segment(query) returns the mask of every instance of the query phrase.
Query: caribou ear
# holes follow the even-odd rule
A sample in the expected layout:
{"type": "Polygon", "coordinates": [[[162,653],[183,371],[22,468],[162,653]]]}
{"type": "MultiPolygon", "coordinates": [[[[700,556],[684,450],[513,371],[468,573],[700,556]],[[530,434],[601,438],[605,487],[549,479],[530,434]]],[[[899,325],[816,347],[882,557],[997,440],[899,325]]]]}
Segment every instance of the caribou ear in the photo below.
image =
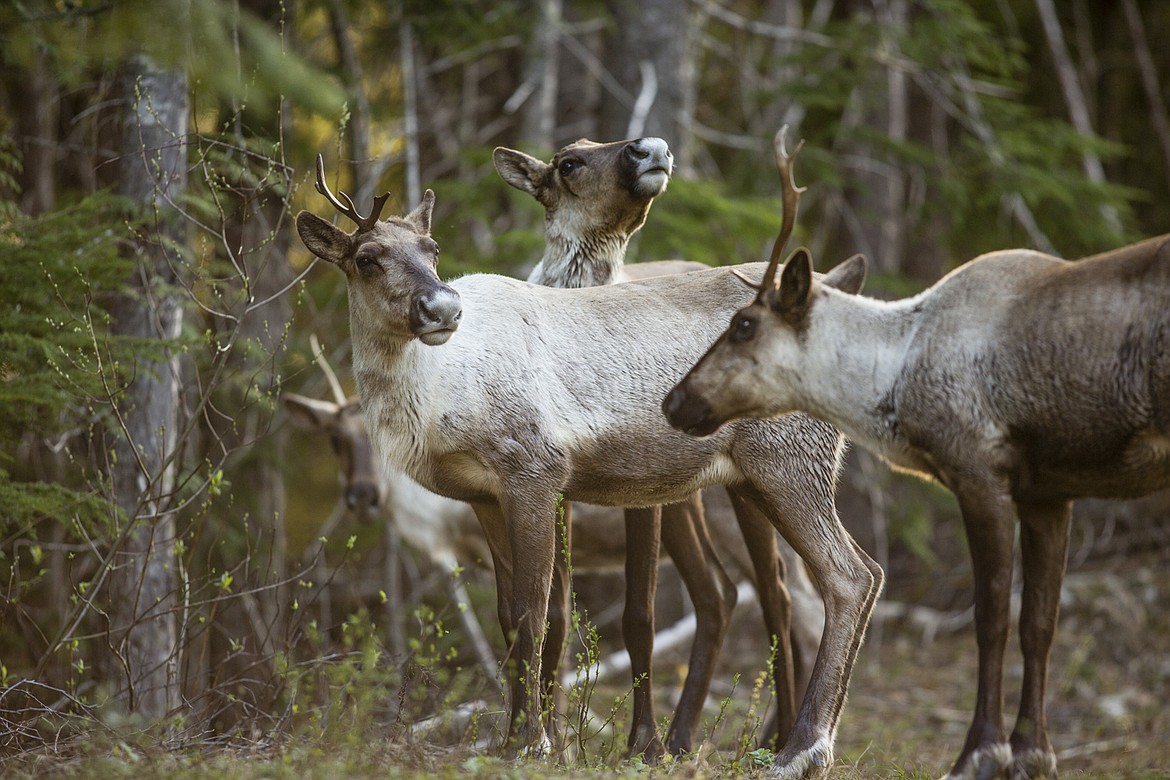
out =
{"type": "Polygon", "coordinates": [[[779,285],[771,302],[772,308],[781,315],[787,317],[798,316],[807,304],[812,282],[811,258],[808,250],[802,247],[794,252],[785,263],[782,271],[779,285]]]}
{"type": "Polygon", "coordinates": [[[409,214],[404,219],[413,225],[420,234],[429,236],[431,228],[432,214],[435,201],[435,194],[430,188],[424,192],[421,203],[409,214]]]}
{"type": "Polygon", "coordinates": [[[321,217],[311,212],[302,210],[296,217],[297,231],[306,247],[316,256],[329,262],[338,263],[347,255],[351,244],[351,236],[321,217]]]}
{"type": "Polygon", "coordinates": [[[329,430],[340,408],[337,404],[296,394],[288,393],[283,396],[284,403],[294,421],[303,426],[318,429],[329,430]]]}
{"type": "Polygon", "coordinates": [[[549,165],[523,152],[503,147],[497,147],[493,153],[493,160],[498,174],[510,185],[538,199],[546,177],[549,165]]]}
{"type": "Polygon", "coordinates": [[[827,286],[833,287],[849,294],[859,294],[866,280],[867,266],[865,255],[857,254],[840,263],[822,277],[821,282],[827,286]]]}

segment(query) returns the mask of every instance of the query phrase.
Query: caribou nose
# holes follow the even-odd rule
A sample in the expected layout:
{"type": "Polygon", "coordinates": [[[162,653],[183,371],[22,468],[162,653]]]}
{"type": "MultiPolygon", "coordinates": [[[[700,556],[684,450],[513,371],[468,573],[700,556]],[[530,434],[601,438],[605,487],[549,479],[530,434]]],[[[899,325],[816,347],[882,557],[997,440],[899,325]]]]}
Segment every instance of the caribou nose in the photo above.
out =
{"type": "Polygon", "coordinates": [[[456,327],[461,320],[463,312],[460,299],[457,293],[444,285],[444,288],[437,290],[434,294],[417,298],[414,303],[415,315],[419,323],[426,324],[440,324],[450,327],[456,327]]]}
{"type": "Polygon", "coordinates": [[[689,392],[681,384],[671,390],[664,399],[661,408],[669,424],[676,429],[695,436],[707,436],[720,426],[714,420],[712,408],[707,401],[689,392]]]}
{"type": "Polygon", "coordinates": [[[630,143],[624,148],[627,155],[636,160],[643,160],[650,156],[650,150],[642,143],[647,139],[636,139],[630,143]]]}
{"type": "Polygon", "coordinates": [[[367,510],[376,507],[380,501],[376,485],[365,482],[359,482],[350,485],[346,491],[345,496],[346,505],[351,510],[367,510]]]}
{"type": "Polygon", "coordinates": [[[671,173],[673,156],[666,141],[657,137],[646,137],[632,140],[625,146],[624,151],[629,160],[643,170],[654,168],[663,168],[668,174],[671,173]]]}
{"type": "Polygon", "coordinates": [[[445,343],[458,328],[463,316],[461,298],[454,289],[444,284],[440,284],[428,294],[417,297],[412,304],[411,326],[414,333],[423,343],[433,346],[445,343]]]}

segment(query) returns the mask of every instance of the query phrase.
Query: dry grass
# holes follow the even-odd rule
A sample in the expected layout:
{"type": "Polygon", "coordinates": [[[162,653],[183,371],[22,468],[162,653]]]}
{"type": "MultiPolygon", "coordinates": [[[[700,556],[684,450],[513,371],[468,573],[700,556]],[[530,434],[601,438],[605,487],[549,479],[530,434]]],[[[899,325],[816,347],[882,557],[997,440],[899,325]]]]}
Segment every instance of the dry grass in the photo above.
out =
{"type": "MultiPolygon", "coordinates": [[[[459,777],[463,778],[612,777],[726,778],[767,774],[736,746],[751,723],[745,712],[754,675],[765,664],[756,609],[741,608],[718,672],[705,722],[707,739],[699,756],[652,768],[619,757],[625,723],[616,723],[617,737],[596,737],[587,743],[587,760],[569,763],[501,761],[471,747],[466,734],[444,746],[408,735],[402,724],[377,724],[348,732],[334,729],[326,739],[300,735],[258,750],[222,749],[190,742],[183,750],[168,750],[143,740],[122,740],[103,732],[9,759],[0,771],[3,777],[120,778],[312,778],[459,777]]],[[[1170,711],[1164,705],[1170,695],[1170,566],[1164,556],[1142,561],[1117,561],[1070,573],[1052,670],[1049,713],[1063,778],[1141,779],[1170,778],[1170,711]]],[[[873,780],[879,778],[934,778],[944,775],[963,740],[975,692],[975,642],[971,627],[925,640],[918,628],[890,620],[875,628],[858,661],[837,744],[838,759],[831,776],[839,780],[873,780]]],[[[666,712],[685,667],[679,658],[660,661],[661,711],[666,712]]],[[[627,692],[615,687],[596,690],[589,704],[603,714],[613,700],[627,692]]],[[[1007,673],[1008,713],[1021,675],[1018,653],[1011,653],[1007,673]]],[[[479,722],[481,736],[494,728],[490,714],[479,722]]]]}

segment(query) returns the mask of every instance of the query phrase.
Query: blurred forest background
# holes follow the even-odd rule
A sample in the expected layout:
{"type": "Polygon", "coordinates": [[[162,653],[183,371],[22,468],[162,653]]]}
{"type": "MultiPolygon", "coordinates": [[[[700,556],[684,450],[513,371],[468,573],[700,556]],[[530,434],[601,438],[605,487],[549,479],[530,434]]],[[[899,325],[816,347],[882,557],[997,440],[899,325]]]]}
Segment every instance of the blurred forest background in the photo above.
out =
{"type": "MultiPolygon", "coordinates": [[[[349,192],[362,211],[376,193],[391,192],[387,213],[404,213],[433,187],[440,273],[526,273],[543,249],[541,209],[496,176],[490,150],[504,144],[544,157],[571,140],[662,136],[673,148],[677,171],[631,248],[631,261],[684,257],[718,265],[763,259],[779,224],[778,184],[770,161],[771,137],[783,123],[806,142],[796,180],[807,187],[796,238],[812,248],[822,270],[858,250],[872,260],[871,296],[908,295],[983,251],[1025,245],[1073,258],[1170,231],[1170,4],[1156,0],[413,0],[15,0],[0,10],[0,505],[0,755],[56,749],[73,734],[141,733],[160,744],[270,744],[293,733],[349,727],[363,713],[387,722],[425,715],[451,691],[490,697],[446,594],[449,572],[436,571],[424,550],[403,549],[385,523],[358,523],[339,501],[338,462],[322,434],[293,427],[279,400],[288,391],[329,399],[329,382],[314,360],[313,335],[350,391],[346,293],[340,273],[315,267],[290,225],[301,207],[332,216],[311,185],[314,156],[323,153],[332,186],[349,192]]],[[[883,615],[923,614],[932,631],[962,617],[972,597],[957,511],[943,490],[894,476],[870,457],[852,452],[839,500],[849,528],[890,573],[883,615]]],[[[1088,502],[1078,508],[1071,566],[1165,567],[1170,531],[1166,495],[1127,504],[1088,502]]],[[[621,642],[611,611],[621,580],[578,588],[611,650],[621,642]]],[[[489,580],[467,569],[477,612],[502,653],[489,580]]],[[[681,590],[662,586],[663,619],[681,616],[681,590]]]]}

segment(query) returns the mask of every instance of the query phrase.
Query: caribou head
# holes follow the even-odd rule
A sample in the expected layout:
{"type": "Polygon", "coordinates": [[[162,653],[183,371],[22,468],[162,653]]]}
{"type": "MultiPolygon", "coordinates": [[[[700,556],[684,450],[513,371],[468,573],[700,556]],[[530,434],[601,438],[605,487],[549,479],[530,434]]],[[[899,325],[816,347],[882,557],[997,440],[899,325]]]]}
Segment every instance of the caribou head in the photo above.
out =
{"type": "Polygon", "coordinates": [[[622,236],[626,239],[643,225],[654,198],[665,192],[673,167],[673,157],[666,142],[659,138],[650,137],[602,144],[583,139],[564,147],[547,163],[519,151],[502,147],[496,148],[493,155],[497,171],[510,185],[532,196],[544,206],[549,237],[560,235],[579,235],[582,231],[607,236],[622,236]]]}
{"type": "MultiPolygon", "coordinates": [[[[672,427],[697,436],[708,436],[727,421],[746,416],[770,416],[791,410],[784,398],[768,397],[769,408],[760,410],[760,355],[788,351],[799,352],[801,330],[805,328],[817,285],[829,285],[856,294],[865,280],[865,259],[857,254],[818,279],[813,276],[811,254],[803,247],[792,252],[777,282],[780,258],[793,229],[802,188],[795,186],[792,169],[802,142],[790,155],[785,148],[785,127],[774,138],[774,155],[782,187],[783,221],[762,280],[758,285],[737,273],[744,282],[758,291],[752,303],[733,314],[729,328],[664,399],[662,409],[672,427]]],[[[799,386],[799,361],[775,361],[791,373],[794,386],[799,386]]],[[[768,360],[770,373],[778,370],[768,360]]]]}
{"type": "Polygon", "coordinates": [[[344,192],[339,200],[326,185],[322,156],[317,156],[316,188],[343,215],[358,225],[354,233],[347,233],[312,212],[302,211],[296,217],[298,233],[305,244],[314,255],[339,267],[347,277],[352,319],[368,323],[377,323],[380,333],[362,335],[399,341],[416,338],[428,345],[444,344],[457,329],[462,316],[462,306],[458,293],[439,278],[436,271],[439,247],[429,234],[435,193],[428,189],[419,205],[405,217],[378,219],[389,193],[376,198],[369,216],[362,216],[344,192]]]}

